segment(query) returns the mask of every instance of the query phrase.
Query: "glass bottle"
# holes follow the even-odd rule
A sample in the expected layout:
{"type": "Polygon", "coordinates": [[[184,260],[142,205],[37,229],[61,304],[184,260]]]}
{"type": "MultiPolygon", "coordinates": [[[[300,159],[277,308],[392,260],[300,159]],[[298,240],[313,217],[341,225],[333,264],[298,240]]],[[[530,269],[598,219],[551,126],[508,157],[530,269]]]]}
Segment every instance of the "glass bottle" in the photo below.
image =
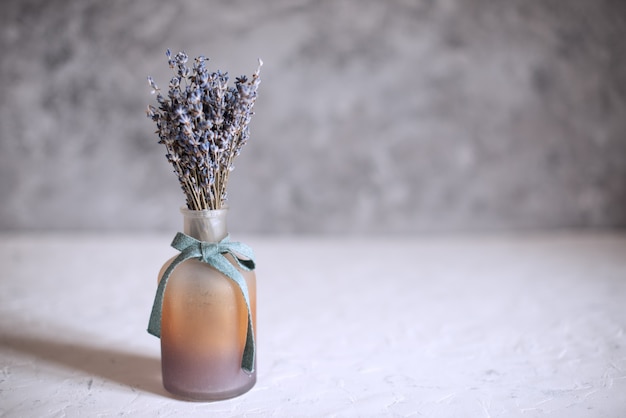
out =
{"type": "MultiPolygon", "coordinates": [[[[256,382],[256,368],[251,374],[240,368],[246,339],[248,315],[245,302],[240,289],[235,282],[211,266],[196,259],[189,259],[175,268],[171,274],[164,293],[161,324],[161,350],[163,385],[170,393],[183,398],[195,400],[220,400],[237,396],[250,390],[256,382]]],[[[227,209],[198,211],[181,208],[184,219],[184,233],[196,239],[207,242],[218,242],[227,236],[227,209]]],[[[254,271],[241,270],[228,253],[226,256],[245,278],[248,288],[252,321],[256,340],[256,279],[254,271]]],[[[175,256],[165,263],[159,274],[160,279],[175,256]]]]}

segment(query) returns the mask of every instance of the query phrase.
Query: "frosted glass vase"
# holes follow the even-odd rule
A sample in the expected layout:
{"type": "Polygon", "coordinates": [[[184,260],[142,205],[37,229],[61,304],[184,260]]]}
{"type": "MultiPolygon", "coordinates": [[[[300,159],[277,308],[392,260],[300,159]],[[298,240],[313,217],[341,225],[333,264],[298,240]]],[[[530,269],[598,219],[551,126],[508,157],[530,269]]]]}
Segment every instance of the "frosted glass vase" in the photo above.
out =
{"type": "MultiPolygon", "coordinates": [[[[244,298],[236,283],[211,266],[196,259],[190,259],[177,266],[171,274],[163,298],[161,325],[161,351],[163,384],[166,390],[179,397],[194,400],[220,400],[237,396],[250,390],[256,382],[256,368],[250,373],[243,370],[241,366],[246,339],[248,315],[244,298]]],[[[208,242],[218,242],[227,236],[227,209],[196,211],[183,208],[184,233],[198,240],[208,242]]],[[[256,335],[256,279],[254,271],[241,270],[228,253],[227,258],[242,274],[248,286],[252,323],[256,335]]],[[[160,279],[174,257],[165,263],[159,274],[160,279]]]]}

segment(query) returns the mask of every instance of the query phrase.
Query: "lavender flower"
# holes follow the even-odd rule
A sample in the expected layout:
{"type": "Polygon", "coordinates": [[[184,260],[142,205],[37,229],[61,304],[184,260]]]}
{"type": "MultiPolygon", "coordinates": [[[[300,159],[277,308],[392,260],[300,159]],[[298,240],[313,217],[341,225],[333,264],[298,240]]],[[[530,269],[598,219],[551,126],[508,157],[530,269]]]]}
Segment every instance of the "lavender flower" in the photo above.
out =
{"type": "Polygon", "coordinates": [[[250,79],[245,76],[237,77],[233,86],[228,86],[229,74],[218,71],[210,73],[206,67],[207,60],[203,55],[194,59],[192,67],[187,66],[189,58],[183,51],[173,56],[168,48],[166,54],[169,66],[177,73],[170,81],[167,96],[163,95],[152,77],[148,77],[148,81],[159,106],[148,105],[147,116],[155,122],[160,143],[166,147],[166,158],[173,166],[186,197],[187,207],[192,210],[219,209],[226,203],[226,187],[229,174],[234,168],[233,161],[249,138],[249,123],[251,119],[260,81],[259,73],[262,61],[250,79]]]}

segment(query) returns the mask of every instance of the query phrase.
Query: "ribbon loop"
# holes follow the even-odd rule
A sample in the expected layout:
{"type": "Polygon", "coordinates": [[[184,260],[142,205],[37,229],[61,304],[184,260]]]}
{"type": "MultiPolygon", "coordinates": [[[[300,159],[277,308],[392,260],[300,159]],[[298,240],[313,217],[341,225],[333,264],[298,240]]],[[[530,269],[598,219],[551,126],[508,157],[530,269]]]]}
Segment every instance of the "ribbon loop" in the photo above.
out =
{"type": "Polygon", "coordinates": [[[239,242],[230,242],[228,236],[218,243],[203,242],[179,232],[175,237],[171,245],[180,252],[164,272],[158,286],[149,321],[148,332],[160,339],[161,333],[162,307],[165,288],[172,271],[180,264],[189,259],[197,259],[211,266],[235,282],[240,289],[247,308],[248,323],[246,340],[241,365],[242,369],[250,373],[254,371],[255,347],[254,334],[252,322],[249,295],[246,281],[238,270],[223,255],[227,253],[232,255],[238,266],[247,271],[255,269],[254,255],[251,248],[239,242]]]}

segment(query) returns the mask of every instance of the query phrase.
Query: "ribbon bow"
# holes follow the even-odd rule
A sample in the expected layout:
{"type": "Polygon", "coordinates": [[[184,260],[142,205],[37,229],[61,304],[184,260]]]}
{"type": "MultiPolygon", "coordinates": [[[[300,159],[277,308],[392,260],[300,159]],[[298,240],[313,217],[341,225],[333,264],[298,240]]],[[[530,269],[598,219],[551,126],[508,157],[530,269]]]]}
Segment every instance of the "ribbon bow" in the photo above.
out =
{"type": "Polygon", "coordinates": [[[254,256],[251,248],[244,244],[237,242],[230,242],[228,236],[221,241],[216,243],[203,242],[179,232],[170,245],[181,252],[172,262],[165,271],[159,283],[149,321],[148,332],[160,339],[161,333],[162,305],[165,288],[170,275],[177,266],[188,259],[197,259],[213,267],[235,282],[239,287],[243,295],[247,307],[248,321],[247,333],[241,366],[244,370],[251,373],[254,369],[255,346],[248,289],[245,279],[223,254],[230,253],[241,268],[248,271],[255,269],[254,256]]]}

